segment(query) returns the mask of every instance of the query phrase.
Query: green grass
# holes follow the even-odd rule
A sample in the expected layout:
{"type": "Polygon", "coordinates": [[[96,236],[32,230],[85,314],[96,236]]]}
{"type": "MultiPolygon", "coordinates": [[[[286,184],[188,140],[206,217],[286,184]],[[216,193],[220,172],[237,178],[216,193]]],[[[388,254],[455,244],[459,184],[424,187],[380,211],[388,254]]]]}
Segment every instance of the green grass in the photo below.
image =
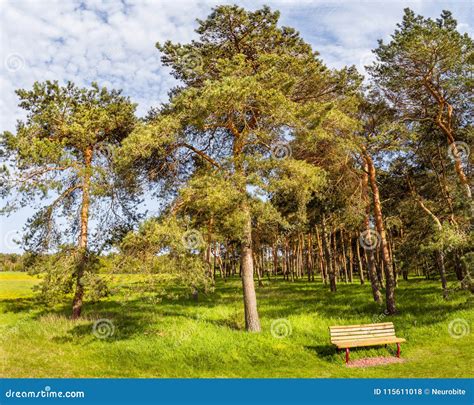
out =
{"type": "MultiPolygon", "coordinates": [[[[0,273],[0,376],[7,377],[309,377],[474,377],[472,334],[462,333],[462,328],[473,324],[472,296],[464,291],[453,291],[448,301],[442,300],[438,282],[418,279],[401,281],[397,290],[399,314],[393,317],[383,317],[381,308],[371,301],[370,286],[339,284],[337,294],[331,294],[322,283],[271,281],[257,291],[263,332],[257,335],[244,332],[240,280],[218,281],[215,293],[201,297],[198,303],[189,298],[171,299],[157,303],[131,293],[126,284],[138,281],[134,276],[123,276],[121,282],[123,294],[111,297],[99,303],[85,305],[84,319],[74,322],[68,319],[69,309],[66,305],[48,309],[34,300],[30,289],[38,280],[21,273],[0,273]],[[408,340],[401,348],[405,363],[359,369],[344,366],[343,353],[338,354],[328,341],[328,326],[339,324],[372,323],[376,317],[378,321],[393,321],[398,335],[408,340]],[[103,318],[110,319],[115,327],[115,333],[107,339],[97,339],[92,332],[93,321],[103,318]],[[279,339],[271,335],[272,322],[281,318],[287,320],[292,328],[291,336],[279,339]],[[449,324],[454,320],[460,328],[452,331],[463,336],[456,338],[449,333],[449,324]]],[[[394,355],[395,347],[351,350],[351,359],[383,355],[394,355]]]]}

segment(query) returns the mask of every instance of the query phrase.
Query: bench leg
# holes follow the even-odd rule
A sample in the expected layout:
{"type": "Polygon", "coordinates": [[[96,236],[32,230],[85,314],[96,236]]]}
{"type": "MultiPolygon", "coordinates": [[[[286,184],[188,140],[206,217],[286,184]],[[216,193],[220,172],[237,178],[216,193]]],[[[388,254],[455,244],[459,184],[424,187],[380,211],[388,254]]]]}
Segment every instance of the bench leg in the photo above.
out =
{"type": "Polygon", "coordinates": [[[350,351],[349,348],[346,348],[346,357],[345,355],[346,365],[349,361],[349,355],[350,351]]]}
{"type": "Polygon", "coordinates": [[[399,359],[400,355],[400,343],[397,343],[397,356],[399,359]]]}

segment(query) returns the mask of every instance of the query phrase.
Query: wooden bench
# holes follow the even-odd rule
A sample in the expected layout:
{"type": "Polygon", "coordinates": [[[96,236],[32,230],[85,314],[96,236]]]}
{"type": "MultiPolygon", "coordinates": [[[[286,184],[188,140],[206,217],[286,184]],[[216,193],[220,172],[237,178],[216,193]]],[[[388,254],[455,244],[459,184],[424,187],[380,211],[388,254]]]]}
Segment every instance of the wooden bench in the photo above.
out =
{"type": "Polygon", "coordinates": [[[331,343],[335,345],[339,351],[339,349],[346,349],[346,363],[349,363],[349,356],[350,348],[393,344],[393,343],[397,344],[397,357],[400,357],[400,344],[406,341],[405,339],[396,337],[393,322],[388,322],[386,323],[382,323],[358,325],[333,326],[329,327],[331,343]]]}

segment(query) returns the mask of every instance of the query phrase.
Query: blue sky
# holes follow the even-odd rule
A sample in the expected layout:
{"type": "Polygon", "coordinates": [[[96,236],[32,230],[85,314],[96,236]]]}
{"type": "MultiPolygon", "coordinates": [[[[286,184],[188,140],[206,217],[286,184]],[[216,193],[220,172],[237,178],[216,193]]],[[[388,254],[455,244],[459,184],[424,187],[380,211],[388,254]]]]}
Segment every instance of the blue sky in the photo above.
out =
{"type": "MultiPolygon", "coordinates": [[[[88,1],[54,0],[0,0],[0,130],[14,130],[16,120],[22,118],[14,91],[18,88],[29,88],[34,81],[55,80],[62,82],[70,80],[81,86],[88,86],[93,81],[110,88],[120,88],[138,104],[138,115],[144,115],[149,108],[167,99],[167,90],[175,84],[167,69],[161,66],[158,52],[153,44],[167,40],[186,42],[195,38],[196,18],[205,18],[214,5],[228,3],[234,3],[250,9],[255,9],[264,4],[281,11],[281,24],[291,26],[300,31],[304,39],[312,44],[329,67],[337,68],[353,64],[363,71],[363,66],[373,61],[371,49],[376,48],[378,38],[387,40],[407,7],[424,16],[437,17],[443,9],[451,10],[459,23],[459,30],[473,35],[474,15],[474,3],[470,1],[389,1],[346,0],[342,1],[223,1],[149,0],[145,1],[93,0],[88,1]]],[[[0,252],[20,251],[12,240],[19,238],[26,220],[32,211],[26,208],[8,217],[0,217],[0,252]]]]}

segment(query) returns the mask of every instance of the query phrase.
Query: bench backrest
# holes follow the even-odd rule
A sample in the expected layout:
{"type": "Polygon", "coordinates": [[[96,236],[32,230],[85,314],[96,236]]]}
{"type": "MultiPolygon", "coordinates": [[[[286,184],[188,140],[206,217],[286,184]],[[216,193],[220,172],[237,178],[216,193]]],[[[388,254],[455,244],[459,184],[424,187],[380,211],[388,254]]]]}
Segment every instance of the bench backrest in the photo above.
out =
{"type": "Polygon", "coordinates": [[[343,341],[366,340],[366,339],[395,337],[395,332],[393,322],[388,322],[386,323],[382,323],[359,325],[355,325],[333,326],[329,327],[331,343],[335,343],[343,341]]]}

